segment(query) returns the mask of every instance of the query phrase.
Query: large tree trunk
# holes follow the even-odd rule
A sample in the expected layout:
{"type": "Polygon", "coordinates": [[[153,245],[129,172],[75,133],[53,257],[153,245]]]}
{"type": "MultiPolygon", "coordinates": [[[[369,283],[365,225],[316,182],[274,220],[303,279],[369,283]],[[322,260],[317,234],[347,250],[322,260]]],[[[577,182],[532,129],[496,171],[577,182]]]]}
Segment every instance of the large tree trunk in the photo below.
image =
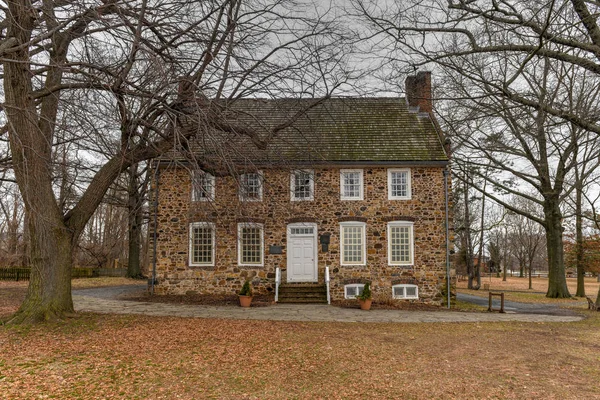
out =
{"type": "MultiPolygon", "coordinates": [[[[62,213],[57,204],[52,186],[51,151],[57,108],[58,96],[51,96],[39,106],[40,118],[38,114],[38,107],[33,100],[28,48],[24,46],[4,57],[4,76],[5,110],[9,127],[8,131],[15,176],[24,202],[29,234],[29,259],[32,270],[29,288],[25,299],[17,313],[11,318],[10,323],[33,322],[61,318],[73,312],[70,285],[73,233],[66,226],[62,213]]],[[[29,41],[35,20],[32,16],[31,4],[26,2],[9,2],[10,20],[6,37],[12,39],[21,44],[29,41]]],[[[60,71],[50,70],[47,75],[47,83],[54,84],[60,80],[60,71]]]]}
{"type": "Polygon", "coordinates": [[[128,230],[128,261],[127,276],[131,278],[138,278],[142,277],[140,265],[141,239],[142,211],[141,208],[141,197],[137,176],[137,164],[130,166],[129,173],[128,202],[128,217],[129,221],[128,230]]]}
{"type": "Polygon", "coordinates": [[[582,216],[582,191],[581,182],[577,181],[576,186],[575,219],[576,217],[576,258],[577,280],[576,297],[585,297],[585,283],[584,276],[585,278],[584,256],[583,239],[582,216]]]}
{"type": "Polygon", "coordinates": [[[546,199],[544,206],[546,236],[548,256],[548,273],[549,279],[546,297],[553,298],[567,298],[571,297],[567,286],[565,272],[563,246],[563,238],[562,215],[560,210],[558,200],[546,199]]]}
{"type": "Polygon", "coordinates": [[[71,281],[73,238],[71,234],[60,219],[43,218],[39,217],[29,218],[30,243],[29,247],[30,251],[29,255],[31,270],[30,281],[26,298],[17,312],[8,322],[12,324],[23,323],[33,323],[57,319],[61,319],[74,313],[71,291],[71,281]]]}

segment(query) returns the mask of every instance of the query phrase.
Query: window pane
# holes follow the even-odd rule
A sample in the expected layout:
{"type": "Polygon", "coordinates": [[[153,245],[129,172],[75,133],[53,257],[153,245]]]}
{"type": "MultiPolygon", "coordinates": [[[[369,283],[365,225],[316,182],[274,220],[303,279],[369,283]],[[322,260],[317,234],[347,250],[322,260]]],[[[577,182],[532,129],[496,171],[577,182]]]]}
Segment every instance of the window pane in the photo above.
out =
{"type": "Polygon", "coordinates": [[[416,297],[416,287],[412,286],[408,286],[405,288],[406,292],[406,297],[416,297]]]}
{"type": "Polygon", "coordinates": [[[240,232],[241,260],[241,264],[262,264],[262,252],[261,227],[242,227],[240,232]]]}
{"type": "Polygon", "coordinates": [[[342,226],[343,238],[343,263],[361,263],[363,259],[362,254],[363,256],[362,229],[364,227],[358,226],[342,226]]]}
{"type": "Polygon", "coordinates": [[[249,199],[260,199],[261,195],[261,181],[259,173],[250,173],[248,174],[243,174],[241,177],[241,187],[242,197],[249,199]]]}
{"type": "Polygon", "coordinates": [[[197,225],[192,227],[192,264],[213,264],[213,231],[210,225],[197,225]]]}
{"type": "Polygon", "coordinates": [[[395,172],[391,172],[391,183],[390,181],[391,189],[391,193],[393,197],[408,197],[408,171],[397,171],[395,172]]]}
{"type": "Polygon", "coordinates": [[[192,183],[193,189],[193,199],[198,200],[211,199],[212,194],[214,189],[214,177],[211,175],[202,171],[195,171],[193,175],[192,183]]]}
{"type": "Polygon", "coordinates": [[[411,245],[410,234],[411,230],[409,226],[390,226],[390,255],[392,263],[411,263],[411,245]]]}
{"type": "Polygon", "coordinates": [[[343,197],[355,197],[360,198],[361,178],[361,172],[342,172],[343,186],[343,197]]]}
{"type": "Polygon", "coordinates": [[[310,199],[312,196],[312,190],[311,190],[313,178],[311,172],[299,171],[294,172],[294,199],[310,199]]]}
{"type": "Polygon", "coordinates": [[[311,227],[306,227],[308,228],[291,228],[291,232],[289,232],[293,235],[312,235],[314,231],[315,230],[311,227]]]}

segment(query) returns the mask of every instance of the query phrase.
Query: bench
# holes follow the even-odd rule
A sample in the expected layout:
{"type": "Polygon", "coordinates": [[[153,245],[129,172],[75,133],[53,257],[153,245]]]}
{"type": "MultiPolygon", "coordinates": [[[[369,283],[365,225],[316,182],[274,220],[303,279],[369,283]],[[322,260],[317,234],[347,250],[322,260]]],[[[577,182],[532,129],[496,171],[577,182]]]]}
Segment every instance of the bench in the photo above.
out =
{"type": "Polygon", "coordinates": [[[586,296],[586,297],[588,304],[588,309],[590,310],[594,310],[598,311],[598,308],[594,301],[588,296],[586,296]]]}

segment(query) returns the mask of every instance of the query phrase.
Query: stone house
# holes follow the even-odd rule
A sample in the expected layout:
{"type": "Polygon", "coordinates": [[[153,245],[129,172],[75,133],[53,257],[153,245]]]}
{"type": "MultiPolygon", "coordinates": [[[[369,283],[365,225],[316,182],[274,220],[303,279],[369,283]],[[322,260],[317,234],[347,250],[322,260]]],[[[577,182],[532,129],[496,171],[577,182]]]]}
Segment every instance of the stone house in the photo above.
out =
{"type": "Polygon", "coordinates": [[[239,100],[228,107],[229,119],[252,131],[273,132],[273,127],[284,126],[277,134],[268,137],[267,146],[255,146],[256,141],[247,135],[200,132],[187,158],[172,155],[157,162],[153,190],[157,194],[156,227],[150,226],[150,240],[156,232],[155,283],[156,294],[236,294],[246,280],[251,280],[255,293],[268,294],[278,292],[278,300],[309,301],[311,296],[321,301],[325,298],[310,292],[327,290],[333,301],[355,297],[369,280],[375,299],[406,299],[436,304],[442,303],[447,273],[445,172],[449,162],[444,139],[432,115],[430,72],[422,72],[406,80],[407,98],[340,98],[297,100],[239,100]]]}

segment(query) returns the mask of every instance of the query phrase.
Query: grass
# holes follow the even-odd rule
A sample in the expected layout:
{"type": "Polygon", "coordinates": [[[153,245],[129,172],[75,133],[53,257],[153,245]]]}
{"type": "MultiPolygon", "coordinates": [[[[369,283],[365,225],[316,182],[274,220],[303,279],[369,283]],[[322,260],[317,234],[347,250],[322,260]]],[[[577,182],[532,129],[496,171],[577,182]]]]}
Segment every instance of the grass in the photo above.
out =
{"type": "MultiPolygon", "coordinates": [[[[507,277],[507,281],[502,281],[502,278],[490,277],[482,278],[482,288],[479,290],[471,290],[467,289],[467,281],[458,282],[457,289],[459,292],[488,298],[488,290],[483,289],[483,284],[489,284],[490,291],[499,292],[505,292],[505,300],[529,303],[535,303],[558,304],[562,306],[570,306],[581,307],[582,304],[587,304],[586,300],[581,298],[551,299],[544,296],[547,290],[547,278],[532,278],[532,289],[529,289],[528,278],[511,277],[507,277]]],[[[600,283],[595,278],[587,277],[585,280],[585,293],[595,301],[600,283]]],[[[567,278],[567,284],[570,292],[573,296],[576,291],[576,278],[567,278]]]]}

